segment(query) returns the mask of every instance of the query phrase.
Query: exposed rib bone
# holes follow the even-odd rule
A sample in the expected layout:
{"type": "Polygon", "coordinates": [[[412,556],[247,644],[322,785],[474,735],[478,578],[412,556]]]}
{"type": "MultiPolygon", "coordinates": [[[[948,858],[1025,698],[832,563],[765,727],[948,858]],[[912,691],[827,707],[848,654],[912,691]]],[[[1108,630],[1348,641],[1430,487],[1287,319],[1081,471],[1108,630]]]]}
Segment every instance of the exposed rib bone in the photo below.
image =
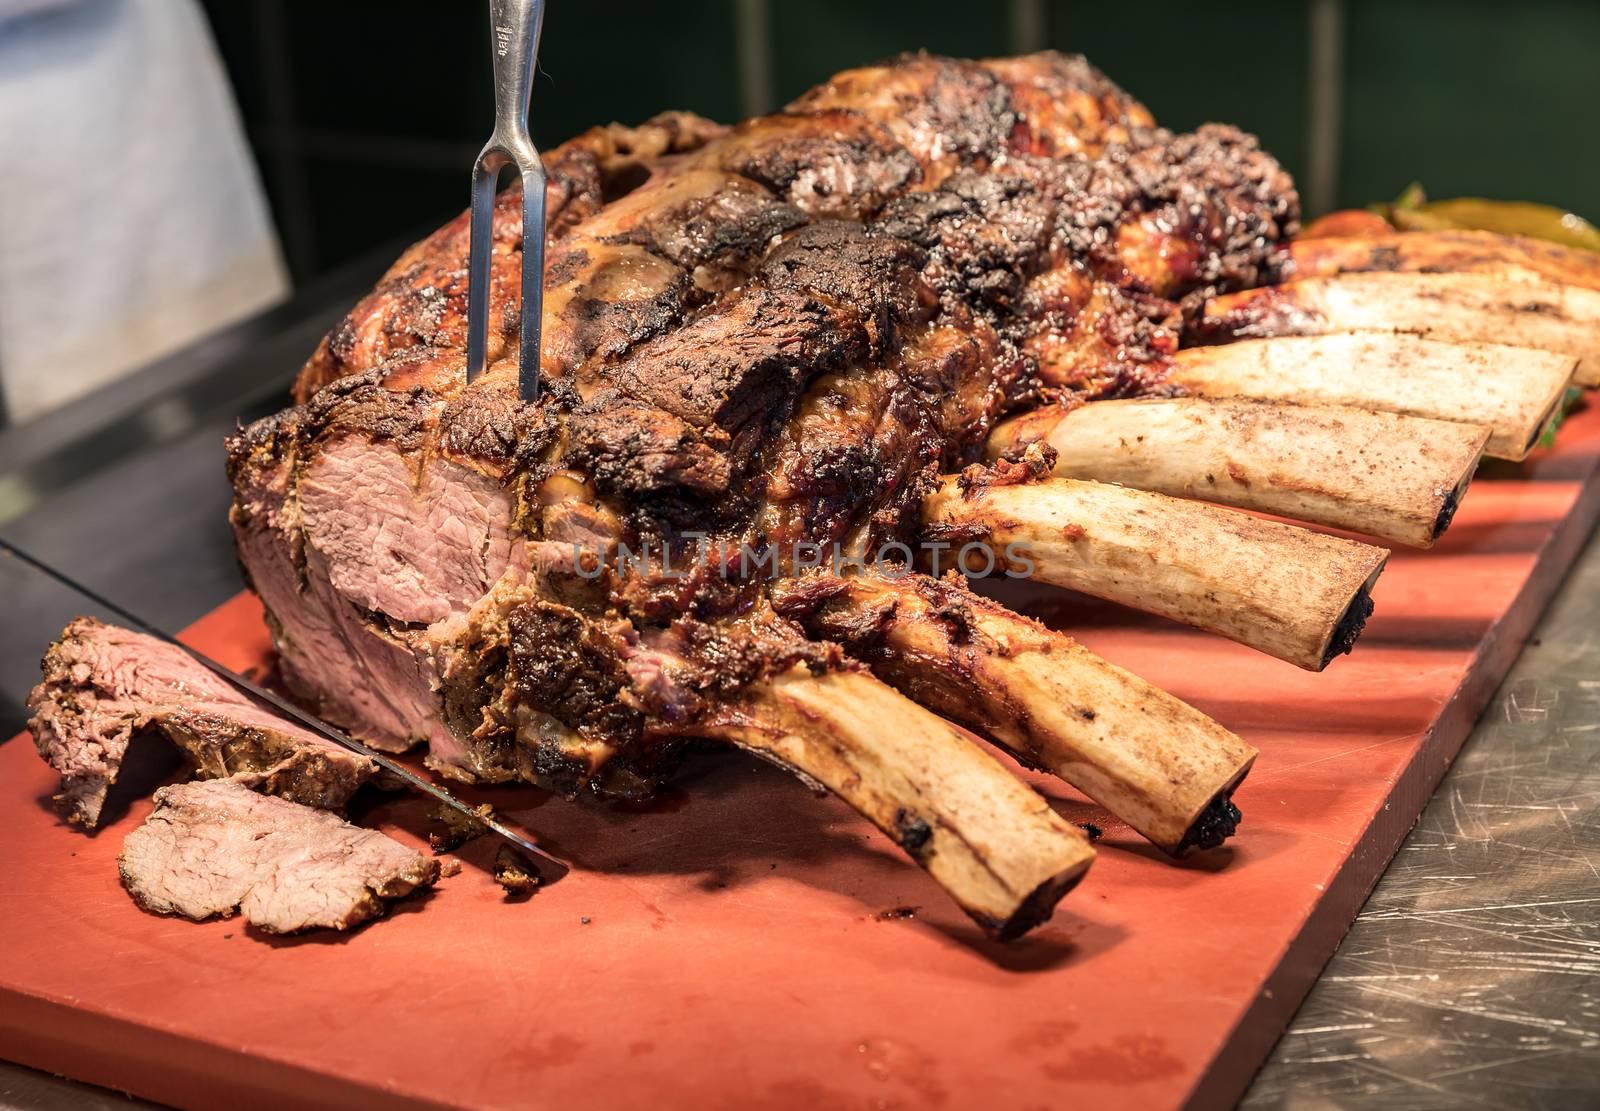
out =
{"type": "Polygon", "coordinates": [[[1484,427],[1344,407],[1295,405],[1261,401],[1175,398],[1099,402],[1067,411],[1045,408],[1001,425],[989,439],[989,453],[996,458],[1042,438],[1058,452],[1053,473],[1061,477],[1090,479],[1245,508],[1342,528],[1417,547],[1429,547],[1447,526],[1475,469],[1490,431],[1484,427]]]}
{"type": "Polygon", "coordinates": [[[1513,280],[1478,274],[1359,273],[1299,281],[1218,297],[1208,302],[1198,330],[1205,335],[1242,337],[1322,334],[1351,331],[1393,331],[1456,342],[1497,342],[1573,355],[1579,359],[1575,377],[1581,386],[1600,385],[1600,291],[1552,282],[1513,280]]]}
{"type": "Polygon", "coordinates": [[[1239,814],[1228,797],[1250,767],[1257,750],[1192,707],[1092,653],[1069,638],[956,585],[911,573],[896,578],[872,574],[849,578],[821,575],[778,587],[780,610],[870,662],[878,675],[923,704],[1003,745],[1026,763],[1058,774],[1167,852],[1181,856],[1191,847],[1212,848],[1232,833],[1239,814]]]}
{"type": "Polygon", "coordinates": [[[968,733],[914,703],[864,671],[835,672],[817,676],[800,667],[749,686],[733,705],[718,709],[710,726],[695,731],[741,746],[832,791],[893,839],[974,919],[1003,939],[1018,936],[1048,918],[1056,902],[1081,878],[1095,854],[1082,832],[1058,816],[1041,796],[1013,776],[968,733]]]}
{"type": "Polygon", "coordinates": [[[1102,483],[1060,479],[1008,485],[964,482],[950,477],[923,502],[924,521],[959,548],[967,537],[982,542],[988,552],[970,552],[966,562],[983,570],[991,555],[996,567],[1201,627],[1313,671],[1351,648],[1371,610],[1369,591],[1388,555],[1386,550],[1201,503],[1102,483]]]}
{"type": "Polygon", "coordinates": [[[1291,242],[1288,276],[1295,278],[1324,277],[1342,273],[1383,271],[1483,273],[1512,278],[1525,276],[1600,290],[1600,253],[1529,238],[1472,230],[1401,232],[1369,237],[1336,237],[1301,239],[1291,242]]]}
{"type": "Polygon", "coordinates": [[[1238,396],[1369,409],[1489,426],[1488,455],[1511,459],[1523,459],[1559,410],[1577,360],[1572,356],[1496,344],[1452,343],[1399,334],[1355,333],[1240,341],[1220,346],[1185,349],[1174,357],[1168,382],[1200,396],[1218,397],[1238,396]]]}

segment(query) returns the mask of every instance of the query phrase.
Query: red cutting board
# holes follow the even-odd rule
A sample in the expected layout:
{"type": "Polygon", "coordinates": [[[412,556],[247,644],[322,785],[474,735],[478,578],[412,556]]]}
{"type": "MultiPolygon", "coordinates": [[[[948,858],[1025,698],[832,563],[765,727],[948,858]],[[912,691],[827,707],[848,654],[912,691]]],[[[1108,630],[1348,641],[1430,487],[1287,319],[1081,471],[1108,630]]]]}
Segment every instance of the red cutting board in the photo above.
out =
{"type": "MultiPolygon", "coordinates": [[[[1588,533],[1600,506],[1600,409],[1570,420],[1557,449],[1477,481],[1446,540],[1432,553],[1396,553],[1376,591],[1377,611],[1355,653],[1314,676],[1241,647],[1122,611],[1035,589],[1033,610],[1239,731],[1263,751],[1238,797],[1245,823],[1228,849],[1175,866],[1057,783],[1033,777],[1069,817],[1107,827],[1096,866],[1045,927],[1010,947],[988,942],[899,851],[845,808],[751,758],[712,756],[690,768],[680,789],[649,812],[554,800],[530,788],[482,793],[577,864],[571,877],[523,903],[507,903],[483,870],[495,846],[486,839],[464,849],[465,869],[430,895],[355,933],[289,940],[260,937],[235,922],[190,923],[142,914],[119,888],[114,860],[123,837],[149,809],[143,800],[94,838],[59,825],[46,804],[53,780],[24,737],[0,747],[0,1056],[180,1105],[454,1104],[475,1106],[911,1108],[1224,1105],[1241,1093],[1416,816],[1588,533]]],[[[257,606],[241,596],[192,627],[192,642],[237,667],[261,663],[267,644],[257,606]]],[[[422,804],[400,799],[361,816],[405,837],[422,828],[422,804]]]]}

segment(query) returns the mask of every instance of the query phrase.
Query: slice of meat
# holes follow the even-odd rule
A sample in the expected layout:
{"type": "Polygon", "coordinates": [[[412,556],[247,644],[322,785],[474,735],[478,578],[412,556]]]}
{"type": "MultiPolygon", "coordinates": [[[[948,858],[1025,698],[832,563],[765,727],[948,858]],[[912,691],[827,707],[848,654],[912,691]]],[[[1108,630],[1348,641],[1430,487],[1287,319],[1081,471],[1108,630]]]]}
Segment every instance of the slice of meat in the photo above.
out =
{"type": "Polygon", "coordinates": [[[259,930],[287,934],[315,928],[346,929],[384,912],[388,902],[433,884],[439,876],[439,863],[377,832],[348,824],[332,813],[257,793],[234,781],[205,781],[164,787],[155,794],[156,808],[147,820],[127,836],[118,864],[123,883],[139,906],[154,913],[180,915],[196,920],[239,913],[259,930]]]}
{"type": "Polygon", "coordinates": [[[244,785],[317,807],[339,808],[376,770],[375,765],[260,706],[179,649],[155,638],[81,617],[71,623],[43,658],[43,680],[29,695],[28,706],[35,711],[29,726],[40,754],[62,777],[56,805],[72,823],[94,828],[132,738],[140,731],[152,727],[174,741],[203,778],[230,778],[244,785]]]}

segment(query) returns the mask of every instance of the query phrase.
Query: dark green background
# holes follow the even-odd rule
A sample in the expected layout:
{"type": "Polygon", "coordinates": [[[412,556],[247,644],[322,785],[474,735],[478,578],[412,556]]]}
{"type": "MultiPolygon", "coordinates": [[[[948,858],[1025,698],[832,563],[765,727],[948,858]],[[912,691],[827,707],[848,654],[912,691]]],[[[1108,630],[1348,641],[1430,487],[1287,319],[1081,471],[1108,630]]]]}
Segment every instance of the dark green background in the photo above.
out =
{"type": "MultiPolygon", "coordinates": [[[[469,161],[490,126],[487,21],[482,0],[205,0],[259,158],[296,277],[303,280],[381,243],[425,229],[465,204],[469,161]]],[[[1541,0],[1520,4],[1473,0],[1347,0],[1339,204],[1387,199],[1416,178],[1435,196],[1476,194],[1545,201],[1600,217],[1600,153],[1592,117],[1600,107],[1600,2],[1541,0]]],[[[1256,132],[1292,171],[1302,172],[1306,150],[1308,14],[1301,0],[1197,4],[1163,0],[1117,5],[1060,0],[1046,5],[1047,44],[1086,54],[1174,129],[1222,119],[1256,132]]],[[[597,122],[640,119],[666,107],[686,108],[726,121],[740,115],[733,0],[677,2],[550,0],[534,107],[536,139],[547,146],[597,122]]],[[[916,48],[972,56],[1007,53],[1010,43],[1007,5],[956,0],[772,0],[775,93],[786,100],[838,69],[916,48]]]]}

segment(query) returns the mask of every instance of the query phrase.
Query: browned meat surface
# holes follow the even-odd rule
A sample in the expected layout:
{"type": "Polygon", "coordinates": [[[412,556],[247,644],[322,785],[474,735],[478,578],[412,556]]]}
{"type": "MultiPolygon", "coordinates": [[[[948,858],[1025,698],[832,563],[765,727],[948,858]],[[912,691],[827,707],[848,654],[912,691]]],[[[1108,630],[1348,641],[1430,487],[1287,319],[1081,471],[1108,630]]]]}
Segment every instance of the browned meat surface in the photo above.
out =
{"type": "Polygon", "coordinates": [[[148,911],[200,920],[239,913],[253,926],[271,933],[288,934],[316,928],[346,929],[384,912],[388,903],[434,883],[439,875],[437,862],[375,831],[350,825],[331,813],[256,792],[237,782],[206,781],[161,788],[149,819],[127,836],[118,862],[123,883],[138,904],[148,911]]]}
{"type": "MultiPolygon", "coordinates": [[[[431,766],[468,781],[532,780],[566,792],[646,793],[672,768],[682,740],[725,718],[745,690],[803,667],[815,678],[857,668],[840,648],[772,612],[766,584],[834,545],[865,552],[921,539],[921,498],[940,473],[975,461],[995,420],[1058,392],[1090,397],[1156,391],[1188,300],[1267,276],[1298,217],[1292,183],[1252,139],[1224,126],[1175,137],[1083,60],[1048,54],[981,64],[918,56],[840,75],[776,115],[747,122],[651,165],[552,232],[546,278],[542,401],[519,403],[514,365],[501,359],[469,387],[463,373],[464,238],[459,227],[425,242],[333,335],[300,378],[301,405],[248,427],[229,443],[240,556],[268,611],[286,682],[325,716],[389,750],[426,743],[431,766]],[[439,316],[425,320],[423,289],[448,290],[439,316]]],[[[509,353],[517,325],[514,208],[495,231],[502,253],[493,351],[509,353]]]]}
{"type": "Polygon", "coordinates": [[[202,777],[224,778],[313,806],[339,808],[376,770],[370,760],[356,756],[258,705],[178,649],[145,635],[81,617],[68,627],[43,658],[43,679],[27,701],[34,714],[29,726],[41,755],[62,777],[56,803],[70,822],[95,827],[109,788],[115,782],[130,741],[139,730],[154,729],[174,741],[202,777]]]}
{"type": "MultiPolygon", "coordinates": [[[[364,298],[320,345],[303,372],[296,389],[297,400],[306,401],[317,389],[340,376],[412,349],[462,347],[465,342],[469,224],[465,213],[401,255],[371,294],[364,298]]],[[[596,214],[609,199],[632,188],[673,155],[698,148],[726,129],[690,113],[666,112],[637,127],[608,126],[595,128],[551,151],[544,159],[547,176],[547,242],[551,247],[581,221],[596,214]]],[[[507,334],[514,335],[518,325],[516,292],[520,289],[521,187],[519,181],[496,198],[490,357],[499,357],[507,334]]]]}
{"type": "MultiPolygon", "coordinates": [[[[345,376],[300,407],[252,426],[231,444],[235,524],[243,560],[272,617],[287,680],[328,717],[391,749],[426,741],[432,765],[468,779],[532,778],[554,785],[648,780],[671,760],[668,736],[692,731],[686,691],[661,689],[657,628],[748,614],[769,642],[805,644],[799,631],[766,616],[762,575],[727,570],[740,544],[783,570],[811,546],[915,540],[920,494],[939,471],[972,461],[993,421],[1059,383],[1100,395],[1147,391],[1176,341],[1181,296],[1259,281],[1298,215],[1292,184],[1251,139],[1220,125],[1178,138],[1150,128],[1148,113],[1080,60],[1042,55],[981,65],[918,56],[842,75],[778,114],[735,127],[677,160],[662,160],[638,187],[570,226],[552,243],[546,295],[545,398],[537,408],[516,403],[514,367],[502,362],[464,389],[459,329],[393,358],[386,346],[339,346],[345,376]],[[650,556],[620,564],[618,545],[650,556]]],[[[431,283],[460,277],[466,249],[457,236],[450,251],[423,249],[408,269],[431,283]]],[[[302,394],[328,377],[313,359],[302,394]]]]}
{"type": "Polygon", "coordinates": [[[1298,226],[1298,200],[1291,179],[1250,137],[1231,127],[1212,124],[1192,134],[1130,142],[1110,157],[1076,166],[1081,182],[1073,199],[1074,235],[1070,259],[1035,276],[1021,294],[1019,320],[1013,325],[1019,346],[1038,362],[1040,376],[1049,386],[1087,397],[1133,396],[1160,391],[1165,359],[1177,348],[1184,319],[1193,317],[1214,293],[1276,281],[1285,243],[1298,226]]]}
{"type": "MultiPolygon", "coordinates": [[[[771,237],[810,219],[868,220],[894,195],[934,187],[962,167],[997,165],[1013,155],[1094,155],[1154,125],[1148,111],[1080,58],[1043,54],[979,64],[916,55],[841,74],[803,96],[781,114],[753,119],[717,136],[706,122],[681,123],[668,141],[657,137],[629,180],[637,189],[574,190],[609,203],[583,207],[579,224],[552,219],[545,313],[545,357],[564,354],[570,341],[552,335],[553,323],[564,337],[595,314],[631,320],[673,307],[673,286],[725,286],[765,252],[771,237]],[[564,318],[561,306],[571,298],[594,309],[564,318]],[[684,159],[661,158],[662,151],[691,150],[684,159]]],[[[403,349],[458,350],[464,347],[467,229],[465,214],[403,255],[376,290],[345,318],[308,364],[295,390],[302,403],[333,378],[375,369],[403,349]],[[385,295],[402,287],[424,291],[414,296],[385,295]]],[[[495,219],[496,256],[514,261],[520,242],[520,200],[513,189],[502,195],[495,219]]],[[[597,129],[550,154],[547,164],[586,159],[591,136],[628,129],[597,129]]],[[[518,329],[517,316],[500,312],[491,320],[491,361],[518,329]]],[[[502,308],[516,298],[521,270],[496,271],[497,304],[502,308]]],[[[660,117],[638,130],[658,135],[660,117]]]]}

